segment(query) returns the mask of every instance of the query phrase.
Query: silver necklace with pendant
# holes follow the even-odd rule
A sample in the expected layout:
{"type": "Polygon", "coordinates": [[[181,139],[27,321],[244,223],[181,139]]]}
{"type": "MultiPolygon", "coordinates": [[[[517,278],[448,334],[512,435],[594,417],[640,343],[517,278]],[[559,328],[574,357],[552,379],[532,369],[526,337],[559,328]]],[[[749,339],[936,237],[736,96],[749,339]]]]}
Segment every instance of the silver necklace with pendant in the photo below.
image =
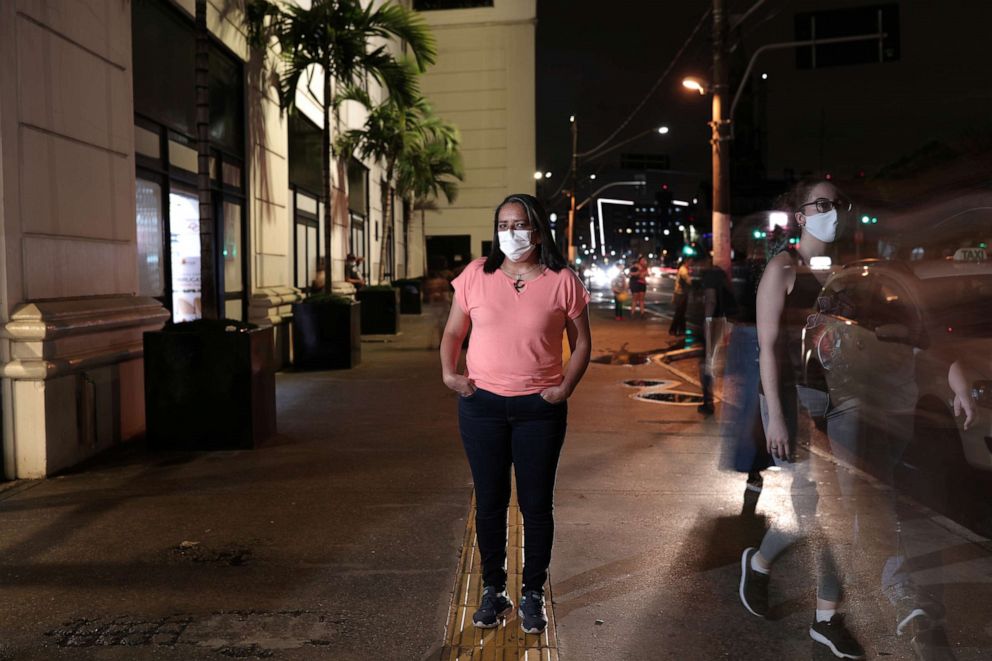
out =
{"type": "Polygon", "coordinates": [[[516,292],[519,293],[524,289],[525,285],[523,278],[524,276],[529,274],[542,267],[542,264],[538,263],[536,266],[527,271],[520,273],[511,273],[501,266],[501,270],[508,275],[515,278],[513,285],[516,292]]]}

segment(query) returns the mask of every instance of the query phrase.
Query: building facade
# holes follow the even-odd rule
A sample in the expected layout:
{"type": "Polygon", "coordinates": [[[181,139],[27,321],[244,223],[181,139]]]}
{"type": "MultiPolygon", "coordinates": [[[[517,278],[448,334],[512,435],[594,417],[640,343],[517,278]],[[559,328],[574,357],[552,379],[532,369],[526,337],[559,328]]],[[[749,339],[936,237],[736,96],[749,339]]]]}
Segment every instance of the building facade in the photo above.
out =
{"type": "MultiPolygon", "coordinates": [[[[6,479],[48,476],[111,446],[140,436],[144,429],[142,334],[168,322],[195,318],[201,315],[195,102],[196,0],[1,0],[0,5],[0,252],[0,365],[3,438],[2,473],[6,479]]],[[[209,53],[211,209],[217,237],[216,280],[224,316],[276,327],[278,356],[288,360],[291,304],[316,282],[324,259],[319,140],[323,101],[317,76],[298,92],[295,112],[282,113],[261,59],[250,52],[237,2],[206,1],[209,53]]],[[[346,253],[363,255],[366,281],[374,283],[420,273],[406,264],[406,235],[396,230],[396,212],[384,219],[380,200],[384,174],[379,164],[354,158],[332,165],[332,286],[345,294],[352,288],[343,281],[346,253]]],[[[365,108],[345,103],[335,131],[364,124],[365,108]]],[[[368,93],[379,102],[383,93],[371,80],[368,93]]]]}
{"type": "Polygon", "coordinates": [[[414,0],[414,8],[420,10],[433,31],[438,44],[438,63],[425,74],[422,88],[440,116],[458,126],[461,133],[465,176],[457,199],[452,205],[439,200],[436,210],[426,211],[426,242],[429,264],[434,268],[455,267],[469,259],[487,254],[493,235],[493,209],[507,194],[523,192],[533,193],[536,156],[535,117],[535,42],[536,0],[414,0]]]}

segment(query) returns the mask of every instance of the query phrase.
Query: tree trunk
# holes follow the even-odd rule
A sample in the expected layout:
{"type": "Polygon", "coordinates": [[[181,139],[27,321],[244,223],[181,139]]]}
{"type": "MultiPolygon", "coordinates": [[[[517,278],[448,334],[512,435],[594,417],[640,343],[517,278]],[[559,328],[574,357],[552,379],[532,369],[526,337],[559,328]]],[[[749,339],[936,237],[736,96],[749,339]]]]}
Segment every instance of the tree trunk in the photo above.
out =
{"type": "Polygon", "coordinates": [[[424,274],[425,276],[429,273],[428,266],[428,256],[426,246],[426,232],[425,211],[422,207],[421,212],[422,238],[422,245],[424,269],[424,274]]]}
{"type": "MultiPolygon", "coordinates": [[[[385,274],[385,263],[388,252],[387,247],[388,241],[392,239],[392,230],[391,215],[392,197],[390,194],[390,184],[393,174],[393,165],[387,165],[385,181],[381,183],[380,187],[383,228],[382,237],[380,248],[380,255],[377,284],[381,284],[385,274]]],[[[392,273],[392,268],[389,270],[395,280],[395,273],[392,273]]]]}
{"type": "Polygon", "coordinates": [[[331,78],[328,67],[325,63],[323,86],[323,127],[321,144],[322,160],[322,179],[324,202],[324,222],[325,226],[324,249],[324,290],[327,294],[331,291],[332,263],[332,257],[331,253],[333,224],[330,169],[330,137],[332,128],[330,124],[331,78]]]}
{"type": "Polygon", "coordinates": [[[206,319],[216,319],[221,316],[216,269],[216,229],[214,218],[210,175],[209,108],[209,35],[207,24],[207,0],[196,0],[195,11],[196,44],[195,63],[196,125],[197,147],[197,183],[199,206],[200,240],[200,262],[201,316],[206,319]]]}
{"type": "Polygon", "coordinates": [[[410,204],[408,199],[402,199],[402,220],[404,243],[404,277],[409,279],[410,271],[410,252],[409,248],[410,238],[410,219],[411,213],[410,204]]]}

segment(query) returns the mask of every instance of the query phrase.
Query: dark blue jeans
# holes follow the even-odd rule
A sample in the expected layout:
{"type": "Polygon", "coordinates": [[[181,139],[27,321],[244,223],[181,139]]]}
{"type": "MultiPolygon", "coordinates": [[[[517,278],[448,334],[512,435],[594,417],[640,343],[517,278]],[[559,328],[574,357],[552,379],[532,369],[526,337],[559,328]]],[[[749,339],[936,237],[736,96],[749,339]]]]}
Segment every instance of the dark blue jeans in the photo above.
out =
{"type": "Polygon", "coordinates": [[[567,403],[549,404],[538,394],[513,397],[505,397],[478,388],[470,397],[459,399],[458,407],[460,432],[473,477],[476,495],[476,529],[483,574],[483,584],[503,589],[507,580],[506,563],[507,517],[511,488],[511,465],[515,473],[518,503],[524,522],[525,545],[522,589],[542,591],[547,576],[554,536],[553,497],[557,466],[566,431],[567,403]]]}

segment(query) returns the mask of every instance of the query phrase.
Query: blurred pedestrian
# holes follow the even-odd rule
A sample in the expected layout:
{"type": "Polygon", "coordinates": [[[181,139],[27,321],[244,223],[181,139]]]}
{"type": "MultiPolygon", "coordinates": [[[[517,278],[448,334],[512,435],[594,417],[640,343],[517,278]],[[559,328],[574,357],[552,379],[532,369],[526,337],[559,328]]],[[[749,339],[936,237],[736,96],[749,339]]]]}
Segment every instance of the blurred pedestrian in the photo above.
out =
{"type": "Polygon", "coordinates": [[[360,258],[356,258],[354,254],[349,253],[346,257],[345,270],[345,281],[353,285],[356,290],[365,286],[365,281],[361,276],[359,270],[360,258]]]}
{"type": "MultiPolygon", "coordinates": [[[[788,205],[800,233],[799,245],[781,251],[770,260],[763,273],[758,289],[756,310],[761,390],[759,405],[769,454],[791,481],[791,526],[783,526],[779,521],[769,529],[758,548],[746,548],[742,554],[739,596],[746,610],[763,618],[768,613],[768,583],[772,565],[778,556],[796,540],[796,530],[820,540],[818,552],[818,580],[816,610],[809,634],[813,640],[828,647],[836,656],[854,659],[864,658],[864,650],[847,628],[839,608],[842,597],[842,581],[838,567],[849,564],[849,554],[839,561],[834,552],[844,550],[850,554],[852,544],[835,544],[822,533],[817,518],[818,498],[805,449],[799,442],[799,399],[812,410],[822,407],[817,392],[803,385],[802,334],[808,318],[815,307],[822,283],[809,266],[813,257],[824,256],[836,236],[840,212],[850,211],[850,203],[843,199],[837,188],[827,181],[803,181],[796,186],[788,198],[788,205]]],[[[851,485],[848,481],[839,485],[845,498],[851,485]]],[[[850,477],[838,475],[841,481],[850,477]]]]}
{"type": "Polygon", "coordinates": [[[762,471],[773,465],[767,447],[759,411],[759,389],[760,385],[759,356],[756,322],[756,300],[758,284],[765,265],[764,248],[756,242],[751,241],[745,259],[734,263],[732,280],[733,304],[726,312],[731,328],[728,339],[724,372],[721,423],[722,452],[721,465],[723,469],[747,474],[742,515],[754,515],[763,487],[762,471]]]}
{"type": "Polygon", "coordinates": [[[722,359],[722,355],[726,325],[726,310],[731,298],[728,276],[721,268],[714,266],[711,255],[704,253],[696,263],[700,271],[700,287],[703,299],[703,314],[702,327],[703,358],[700,362],[700,380],[703,402],[696,409],[702,415],[709,416],[714,413],[713,395],[714,373],[718,359],[722,359]]]}
{"type": "Polygon", "coordinates": [[[645,315],[645,311],[644,307],[647,284],[646,280],[648,272],[647,260],[643,257],[639,257],[630,268],[629,273],[629,286],[632,298],[631,307],[631,318],[633,319],[639,307],[642,320],[645,315]]]}
{"type": "Polygon", "coordinates": [[[673,336],[685,336],[689,292],[691,287],[690,259],[686,257],[681,263],[676,273],[672,302],[673,318],[668,333],[673,336]]]}
{"type": "Polygon", "coordinates": [[[589,294],[554,244],[545,210],[533,195],[520,194],[508,196],[495,210],[493,249],[488,257],[472,262],[453,283],[455,295],[441,345],[440,355],[444,384],[458,393],[459,428],[472,473],[476,498],[476,534],[482,566],[483,593],[472,623],[477,627],[492,628],[514,607],[507,593],[506,548],[511,469],[515,472],[518,504],[523,517],[525,541],[521,599],[518,612],[522,629],[527,633],[542,633],[547,625],[544,594],[554,535],[553,501],[556,470],[566,431],[567,401],[587,368],[591,350],[588,311],[589,294]],[[466,374],[458,372],[461,342],[471,325],[473,337],[468,349],[466,374]],[[566,366],[562,365],[562,333],[567,334],[572,354],[566,366]]]}
{"type": "Polygon", "coordinates": [[[619,321],[623,320],[623,304],[628,301],[631,297],[627,276],[622,271],[611,281],[611,287],[614,298],[614,303],[615,319],[619,321]]]}

